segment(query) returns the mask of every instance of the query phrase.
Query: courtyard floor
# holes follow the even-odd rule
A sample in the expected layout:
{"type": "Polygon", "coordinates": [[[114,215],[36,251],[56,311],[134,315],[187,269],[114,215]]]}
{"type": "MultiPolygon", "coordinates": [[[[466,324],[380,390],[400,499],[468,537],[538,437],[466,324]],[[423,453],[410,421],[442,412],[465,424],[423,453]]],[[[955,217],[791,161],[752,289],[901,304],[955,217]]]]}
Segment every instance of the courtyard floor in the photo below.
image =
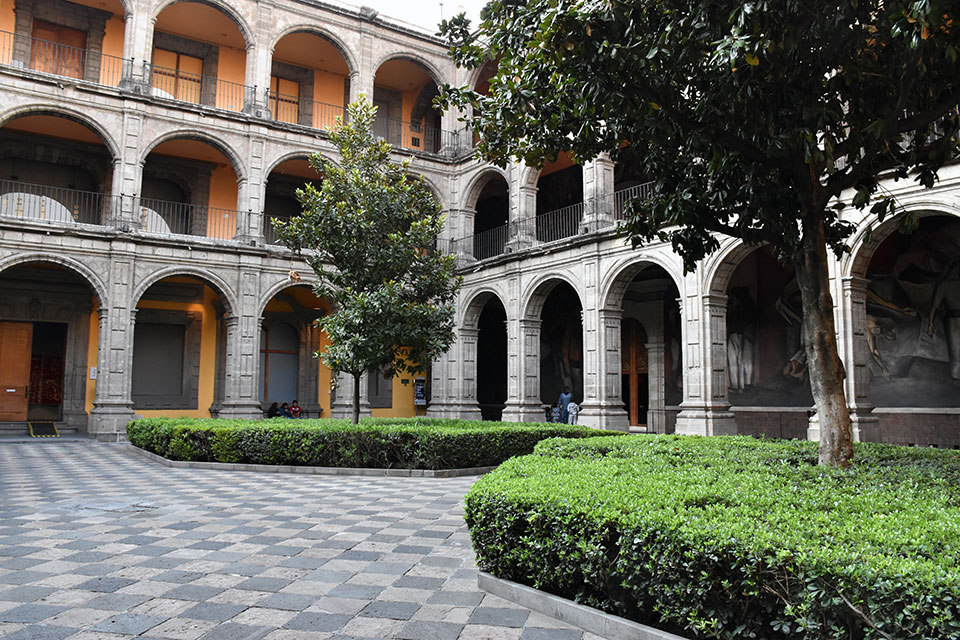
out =
{"type": "Polygon", "coordinates": [[[415,640],[492,639],[599,640],[594,636],[478,590],[474,557],[462,514],[462,497],[476,478],[436,479],[298,475],[170,469],[137,457],[122,446],[90,441],[25,443],[0,442],[0,637],[10,640],[107,640],[134,637],[181,640],[298,640],[392,638],[415,640]]]}

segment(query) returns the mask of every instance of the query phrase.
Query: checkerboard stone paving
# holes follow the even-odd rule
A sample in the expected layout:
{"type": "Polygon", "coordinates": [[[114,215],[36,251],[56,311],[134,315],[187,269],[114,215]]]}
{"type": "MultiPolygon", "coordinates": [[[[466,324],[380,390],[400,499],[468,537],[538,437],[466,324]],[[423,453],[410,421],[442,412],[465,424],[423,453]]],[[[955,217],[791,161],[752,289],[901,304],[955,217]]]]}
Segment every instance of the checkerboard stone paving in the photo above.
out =
{"type": "Polygon", "coordinates": [[[462,497],[476,478],[436,479],[298,475],[170,469],[133,455],[121,445],[91,442],[43,443],[0,443],[0,637],[10,640],[108,640],[133,637],[173,640],[299,640],[389,638],[413,640],[491,639],[596,640],[594,636],[478,590],[473,552],[462,516],[462,497]]]}

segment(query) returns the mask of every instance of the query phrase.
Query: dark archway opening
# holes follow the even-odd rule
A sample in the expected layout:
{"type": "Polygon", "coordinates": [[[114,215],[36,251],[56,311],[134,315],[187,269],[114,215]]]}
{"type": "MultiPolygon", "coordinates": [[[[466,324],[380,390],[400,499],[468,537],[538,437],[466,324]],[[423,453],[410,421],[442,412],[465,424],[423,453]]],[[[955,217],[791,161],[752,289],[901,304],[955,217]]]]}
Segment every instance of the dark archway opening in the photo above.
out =
{"type": "Polygon", "coordinates": [[[484,306],[478,322],[479,330],[477,345],[477,399],[483,420],[501,420],[507,397],[507,342],[506,313],[501,301],[493,296],[484,306]]]}
{"type": "Polygon", "coordinates": [[[583,360],[582,355],[583,339],[582,306],[576,291],[567,283],[559,283],[548,295],[541,313],[540,360],[541,402],[548,405],[555,405],[564,387],[569,387],[573,395],[574,402],[581,403],[583,399],[583,360]]]}

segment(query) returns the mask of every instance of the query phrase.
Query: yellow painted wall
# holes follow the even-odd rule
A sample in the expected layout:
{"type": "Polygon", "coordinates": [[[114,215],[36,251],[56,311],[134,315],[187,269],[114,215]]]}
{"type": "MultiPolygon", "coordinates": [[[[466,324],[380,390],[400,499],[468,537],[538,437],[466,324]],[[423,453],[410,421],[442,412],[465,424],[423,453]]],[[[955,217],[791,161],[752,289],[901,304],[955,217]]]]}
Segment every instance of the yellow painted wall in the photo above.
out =
{"type": "Polygon", "coordinates": [[[371,413],[373,417],[381,418],[404,417],[413,417],[417,415],[417,408],[414,404],[414,379],[418,377],[423,377],[425,374],[412,374],[407,372],[393,378],[392,385],[392,407],[388,409],[371,409],[371,413]],[[407,384],[403,385],[403,380],[407,380],[407,384]]]}
{"type": "Polygon", "coordinates": [[[344,106],[344,94],[345,80],[344,76],[320,70],[314,70],[314,96],[313,127],[321,129],[335,126],[335,116],[342,114],[342,110],[335,108],[344,106]]]}
{"type": "MultiPolygon", "coordinates": [[[[318,380],[318,402],[323,408],[322,418],[330,418],[331,412],[330,391],[332,376],[330,369],[325,365],[321,359],[317,358],[317,366],[319,367],[318,380]]],[[[322,333],[320,350],[321,354],[326,348],[329,343],[329,339],[325,333],[322,333]]]]}
{"type": "Polygon", "coordinates": [[[105,33],[102,44],[102,51],[105,55],[101,59],[101,67],[100,80],[101,84],[117,86],[122,78],[122,66],[125,26],[122,17],[113,16],[106,23],[105,33]]]}
{"type": "MultiPolygon", "coordinates": [[[[92,412],[96,391],[97,380],[90,380],[89,373],[91,367],[96,367],[98,363],[99,325],[99,316],[98,311],[96,308],[90,313],[87,368],[85,378],[85,409],[88,415],[92,412]]],[[[94,299],[94,308],[98,304],[96,299],[94,299]]]]}
{"type": "Polygon", "coordinates": [[[218,79],[217,92],[217,107],[237,111],[242,111],[244,104],[244,89],[246,66],[246,52],[220,45],[218,61],[218,79]]]}
{"type": "Polygon", "coordinates": [[[209,408],[213,402],[216,355],[216,311],[211,303],[219,297],[208,286],[204,285],[204,298],[202,303],[182,303],[167,301],[143,300],[137,305],[137,309],[157,309],[189,311],[202,314],[201,352],[199,373],[198,406],[192,409],[162,410],[136,410],[137,414],[146,417],[173,416],[198,417],[210,417],[209,408]]]}
{"type": "Polygon", "coordinates": [[[424,120],[421,118],[416,124],[412,120],[412,114],[417,99],[423,89],[429,80],[414,90],[407,92],[402,95],[403,140],[403,146],[410,148],[422,148],[425,142],[423,128],[424,120]],[[418,125],[419,131],[414,132],[412,128],[407,123],[418,125]],[[413,138],[419,138],[419,145],[413,145],[413,138]]]}
{"type": "Polygon", "coordinates": [[[207,224],[207,237],[215,238],[230,239],[236,235],[236,214],[238,195],[237,175],[231,166],[219,166],[212,171],[210,179],[210,191],[208,203],[209,208],[207,224]]]}

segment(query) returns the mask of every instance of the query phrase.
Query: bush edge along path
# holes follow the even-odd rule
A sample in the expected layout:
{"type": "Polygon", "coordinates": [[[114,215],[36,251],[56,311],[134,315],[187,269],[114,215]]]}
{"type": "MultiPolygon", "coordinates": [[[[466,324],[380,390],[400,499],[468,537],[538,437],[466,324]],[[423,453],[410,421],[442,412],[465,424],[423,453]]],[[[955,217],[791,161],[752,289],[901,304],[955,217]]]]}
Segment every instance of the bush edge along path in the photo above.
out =
{"type": "Polygon", "coordinates": [[[756,440],[748,437],[624,436],[575,441],[554,439],[538,444],[533,455],[511,459],[479,480],[467,494],[465,513],[480,568],[499,578],[524,584],[648,625],[692,638],[835,639],[960,639],[960,452],[858,443],[855,465],[849,469],[818,467],[816,443],[756,440]]]}
{"type": "Polygon", "coordinates": [[[349,420],[293,420],[281,418],[265,420],[245,420],[182,418],[146,418],[132,421],[127,425],[128,440],[133,445],[171,460],[185,461],[303,466],[390,469],[459,469],[496,466],[511,457],[531,453],[538,442],[548,438],[585,438],[615,434],[581,426],[540,423],[506,423],[424,418],[392,418],[366,419],[353,426],[349,420]]]}

